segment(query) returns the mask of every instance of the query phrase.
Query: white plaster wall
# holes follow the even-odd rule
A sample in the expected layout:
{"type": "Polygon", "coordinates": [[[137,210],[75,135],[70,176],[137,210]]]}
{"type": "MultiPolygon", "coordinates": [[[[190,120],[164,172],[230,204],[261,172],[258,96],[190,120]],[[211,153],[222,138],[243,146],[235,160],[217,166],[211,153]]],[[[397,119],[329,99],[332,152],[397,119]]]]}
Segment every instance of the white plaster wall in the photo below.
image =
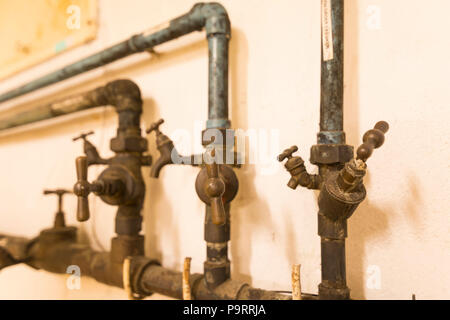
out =
{"type": "MultiPolygon", "coordinates": [[[[450,156],[448,123],[450,94],[448,87],[450,43],[444,32],[450,28],[449,18],[450,2],[445,0],[346,0],[345,128],[349,144],[359,145],[362,134],[379,120],[387,120],[391,126],[385,145],[368,161],[369,173],[366,179],[368,197],[350,220],[347,251],[348,281],[354,298],[377,299],[410,299],[413,293],[420,299],[450,299],[450,275],[449,162],[450,156]]],[[[266,157],[273,159],[278,151],[295,144],[299,146],[301,155],[308,159],[309,148],[315,141],[319,118],[320,48],[320,2],[316,0],[222,0],[232,20],[233,32],[230,54],[230,108],[233,127],[278,132],[278,141],[270,145],[266,157]]],[[[289,178],[282,165],[273,162],[246,165],[238,171],[240,191],[232,206],[232,277],[266,289],[290,290],[290,270],[293,263],[302,263],[302,284],[304,291],[315,293],[320,279],[320,256],[316,217],[316,193],[305,190],[291,191],[286,185],[289,178]]],[[[0,137],[0,192],[2,201],[0,232],[31,237],[52,223],[57,199],[42,196],[42,188],[71,187],[75,181],[74,159],[83,152],[81,143],[72,143],[70,139],[82,131],[95,130],[96,134],[91,138],[104,156],[110,156],[109,140],[114,134],[117,116],[108,108],[102,108],[15,130],[0,137]]],[[[143,53],[64,82],[3,104],[2,110],[30,107],[76,92],[84,91],[118,78],[130,78],[140,86],[145,101],[143,127],[162,117],[167,121],[161,129],[170,135],[183,128],[193,135],[207,118],[207,47],[203,31],[158,47],[159,57],[143,53]]],[[[159,180],[151,180],[144,169],[148,191],[144,212],[147,255],[160,259],[165,267],[180,269],[184,256],[192,256],[192,272],[201,272],[205,254],[203,238],[203,206],[193,190],[198,168],[165,167],[159,180]]],[[[195,2],[190,0],[134,0],[122,1],[102,0],[100,4],[100,26],[98,40],[63,54],[0,83],[0,92],[4,91],[188,11],[195,2]]],[[[81,290],[68,290],[65,285],[67,277],[17,266],[0,271],[0,298],[66,299],[71,298],[121,299],[127,297],[121,290],[108,287],[83,277],[81,290]]],[[[91,196],[93,218],[79,227],[96,248],[109,249],[109,240],[113,235],[114,209],[91,196]]],[[[75,225],[75,199],[67,197],[65,203],[68,221],[75,225]]],[[[150,153],[155,156],[154,137],[150,136],[150,153]]],[[[102,168],[91,168],[89,174],[93,179],[102,168]]],[[[188,145],[176,140],[182,150],[189,150],[188,145]]]]}

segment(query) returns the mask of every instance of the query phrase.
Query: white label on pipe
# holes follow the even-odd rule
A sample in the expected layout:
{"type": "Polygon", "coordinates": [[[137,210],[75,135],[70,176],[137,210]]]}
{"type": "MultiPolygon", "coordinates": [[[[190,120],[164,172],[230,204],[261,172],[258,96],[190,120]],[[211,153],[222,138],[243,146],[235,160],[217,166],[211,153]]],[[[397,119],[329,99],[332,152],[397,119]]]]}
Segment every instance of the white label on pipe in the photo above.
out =
{"type": "Polygon", "coordinates": [[[332,60],[334,58],[333,47],[333,32],[332,28],[331,5],[331,0],[321,0],[321,4],[322,14],[321,16],[322,20],[322,32],[323,60],[326,61],[332,60]]]}

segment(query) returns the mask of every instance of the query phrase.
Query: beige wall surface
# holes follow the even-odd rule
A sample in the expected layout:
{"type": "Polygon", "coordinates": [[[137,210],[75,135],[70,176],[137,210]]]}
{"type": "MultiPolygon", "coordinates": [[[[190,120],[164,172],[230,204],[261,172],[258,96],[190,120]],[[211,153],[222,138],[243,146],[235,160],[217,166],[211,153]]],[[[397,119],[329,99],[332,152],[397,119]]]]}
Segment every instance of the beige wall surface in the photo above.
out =
{"type": "MultiPolygon", "coordinates": [[[[347,247],[348,282],[355,299],[411,299],[412,293],[419,299],[450,298],[449,145],[449,106],[450,42],[445,32],[450,29],[450,2],[446,0],[345,0],[345,129],[349,145],[358,145],[364,132],[381,119],[391,124],[385,145],[368,161],[369,171],[366,181],[368,196],[350,220],[347,247]]],[[[315,293],[320,279],[320,250],[317,232],[317,193],[305,190],[292,191],[286,186],[289,176],[275,159],[276,153],[296,143],[305,159],[309,158],[309,148],[315,141],[319,119],[320,58],[320,0],[223,0],[232,22],[230,61],[230,108],[233,127],[257,130],[259,136],[276,136],[267,147],[249,151],[259,155],[258,163],[245,165],[238,171],[240,190],[231,210],[232,226],[231,257],[233,278],[251,282],[253,286],[277,290],[290,290],[290,270],[293,263],[302,263],[302,286],[304,291],[315,293]]],[[[0,190],[2,205],[0,232],[31,237],[52,223],[56,200],[42,196],[42,189],[60,187],[71,188],[75,181],[74,159],[83,152],[81,142],[72,143],[71,138],[83,131],[96,130],[91,140],[105,157],[111,155],[109,140],[115,133],[116,117],[111,108],[101,108],[15,130],[0,137],[0,190]]],[[[198,133],[207,118],[207,48],[203,31],[157,47],[158,55],[143,53],[3,104],[1,113],[28,107],[100,85],[117,78],[130,78],[140,86],[144,99],[143,128],[161,117],[166,120],[162,130],[173,137],[181,152],[199,148],[198,133]],[[179,140],[180,132],[189,133],[195,141],[179,140]]],[[[164,266],[181,270],[184,256],[192,256],[192,272],[201,272],[204,259],[203,224],[204,207],[193,190],[198,168],[173,166],[164,168],[159,180],[150,179],[148,169],[144,169],[148,191],[143,212],[147,255],[160,260],[164,266]]],[[[136,0],[120,1],[104,0],[99,2],[99,34],[95,41],[65,53],[0,83],[0,93],[188,11],[195,2],[190,0],[136,0]]],[[[66,288],[67,275],[55,275],[20,265],[0,271],[0,299],[21,298],[71,298],[126,299],[125,293],[83,277],[80,291],[66,288]]],[[[109,240],[113,235],[115,209],[90,196],[92,219],[81,225],[75,221],[75,197],[67,198],[65,205],[68,221],[78,226],[96,249],[110,249],[109,240]]],[[[151,154],[157,156],[153,136],[149,136],[151,154]]],[[[90,168],[89,177],[94,179],[102,167],[90,168]]],[[[317,169],[308,164],[309,171],[317,169]]]]}

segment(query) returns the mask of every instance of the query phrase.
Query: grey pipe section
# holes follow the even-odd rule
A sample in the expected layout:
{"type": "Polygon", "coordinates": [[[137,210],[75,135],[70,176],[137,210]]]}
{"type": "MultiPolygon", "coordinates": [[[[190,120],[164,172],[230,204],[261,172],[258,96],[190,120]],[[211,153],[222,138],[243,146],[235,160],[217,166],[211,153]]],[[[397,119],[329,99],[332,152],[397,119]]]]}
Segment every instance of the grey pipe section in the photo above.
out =
{"type": "Polygon", "coordinates": [[[209,95],[208,101],[209,109],[208,115],[207,128],[230,128],[230,122],[228,119],[228,63],[229,36],[225,34],[219,34],[208,38],[209,56],[209,95]]]}
{"type": "Polygon", "coordinates": [[[343,131],[343,66],[344,52],[343,48],[344,40],[344,0],[331,0],[332,31],[333,39],[333,48],[334,56],[332,60],[324,61],[322,56],[321,71],[321,88],[320,111],[320,132],[318,135],[318,144],[345,144],[345,135],[343,131]]]}
{"type": "MultiPolygon", "coordinates": [[[[209,74],[209,127],[229,127],[228,112],[228,40],[231,35],[230,21],[225,9],[219,3],[198,3],[186,14],[172,20],[168,24],[154,31],[150,31],[139,34],[99,52],[37,79],[17,88],[0,95],[0,103],[75,76],[102,66],[136,53],[151,50],[156,46],[195,31],[205,30],[207,35],[209,47],[209,65],[210,69],[209,74]]],[[[37,121],[53,117],[52,108],[46,110],[42,109],[35,114],[27,113],[28,117],[37,121]]],[[[22,125],[20,120],[11,120],[12,124],[22,125]]],[[[83,101],[73,103],[80,104],[80,110],[86,105],[83,101]]],[[[5,129],[3,126],[0,130],[5,129]]]]}

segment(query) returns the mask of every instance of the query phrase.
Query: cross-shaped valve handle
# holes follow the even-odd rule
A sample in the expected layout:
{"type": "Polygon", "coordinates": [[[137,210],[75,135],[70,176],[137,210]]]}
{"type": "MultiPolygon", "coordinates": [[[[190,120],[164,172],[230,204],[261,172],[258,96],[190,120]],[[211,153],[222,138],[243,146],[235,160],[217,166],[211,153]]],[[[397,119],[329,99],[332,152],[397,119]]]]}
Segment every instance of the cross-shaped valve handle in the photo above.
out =
{"type": "Polygon", "coordinates": [[[298,151],[298,147],[296,146],[291,146],[293,147],[284,150],[277,158],[279,162],[281,162],[287,158],[287,159],[291,159],[294,153],[298,151]]]}
{"type": "Polygon", "coordinates": [[[63,196],[66,194],[71,194],[72,192],[68,190],[62,189],[49,190],[47,189],[43,191],[44,196],[45,195],[54,194],[58,196],[58,212],[62,212],[62,204],[63,196]]]}
{"type": "Polygon", "coordinates": [[[94,131],[88,131],[90,132],[80,134],[79,136],[73,138],[73,139],[71,140],[76,141],[80,139],[85,140],[87,136],[94,134],[94,131]]]}
{"type": "Polygon", "coordinates": [[[158,136],[160,133],[159,127],[164,123],[164,119],[159,119],[159,120],[151,124],[149,128],[146,131],[148,134],[152,132],[153,131],[155,131],[158,136]]]}
{"type": "Polygon", "coordinates": [[[64,227],[65,225],[65,220],[64,213],[62,209],[63,196],[66,194],[71,194],[72,192],[68,190],[62,189],[49,190],[47,189],[43,191],[44,196],[45,195],[54,194],[58,196],[58,210],[56,214],[55,219],[54,226],[57,227],[64,227]]]}

